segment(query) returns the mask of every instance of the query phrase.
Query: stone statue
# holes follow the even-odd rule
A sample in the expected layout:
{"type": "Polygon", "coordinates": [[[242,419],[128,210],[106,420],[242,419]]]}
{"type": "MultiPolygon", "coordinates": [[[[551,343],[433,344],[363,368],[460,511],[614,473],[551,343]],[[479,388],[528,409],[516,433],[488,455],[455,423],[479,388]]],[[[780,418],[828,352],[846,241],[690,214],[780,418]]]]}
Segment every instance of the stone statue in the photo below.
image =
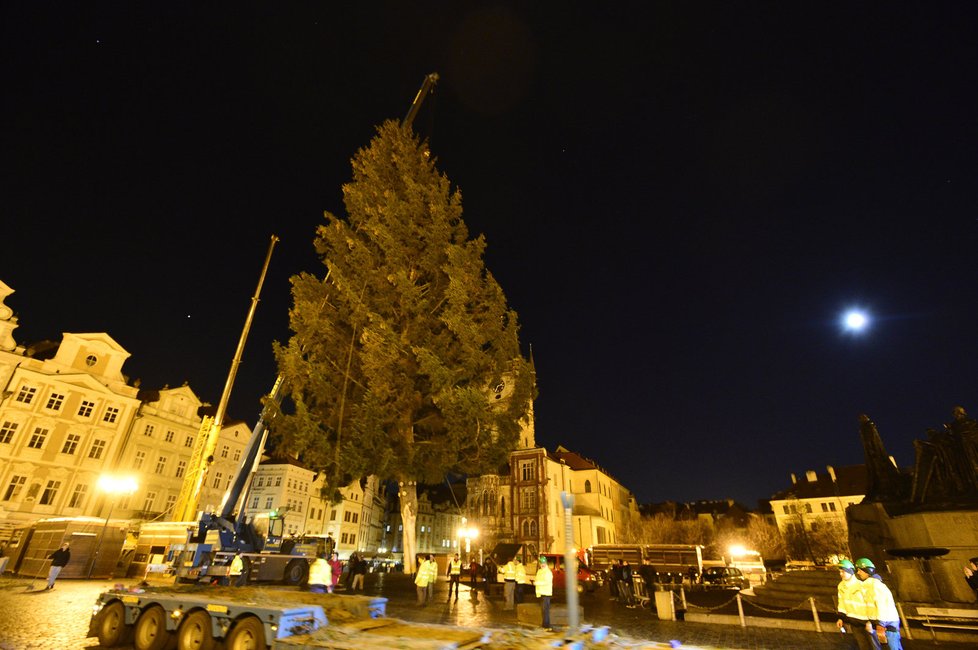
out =
{"type": "Polygon", "coordinates": [[[928,439],[915,441],[916,458],[911,500],[915,504],[949,504],[978,501],[978,423],[969,417],[963,407],[957,406],[952,410],[953,421],[944,425],[942,430],[929,429],[927,433],[928,439]]]}
{"type": "Polygon", "coordinates": [[[904,500],[909,496],[906,479],[899,471],[886,452],[875,424],[870,419],[867,415],[861,413],[859,417],[860,427],[860,435],[865,455],[868,480],[867,484],[866,501],[881,501],[886,502],[904,500]]]}

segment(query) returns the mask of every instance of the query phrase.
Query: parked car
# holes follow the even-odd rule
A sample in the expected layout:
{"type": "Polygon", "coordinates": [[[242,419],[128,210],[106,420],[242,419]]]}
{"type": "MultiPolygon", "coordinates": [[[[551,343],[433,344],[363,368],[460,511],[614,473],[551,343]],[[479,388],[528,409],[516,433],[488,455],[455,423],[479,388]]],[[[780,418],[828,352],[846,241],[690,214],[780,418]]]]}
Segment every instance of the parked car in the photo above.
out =
{"type": "Polygon", "coordinates": [[[704,588],[711,589],[747,589],[751,586],[749,580],[738,567],[709,567],[704,570],[702,577],[702,584],[704,588]]]}

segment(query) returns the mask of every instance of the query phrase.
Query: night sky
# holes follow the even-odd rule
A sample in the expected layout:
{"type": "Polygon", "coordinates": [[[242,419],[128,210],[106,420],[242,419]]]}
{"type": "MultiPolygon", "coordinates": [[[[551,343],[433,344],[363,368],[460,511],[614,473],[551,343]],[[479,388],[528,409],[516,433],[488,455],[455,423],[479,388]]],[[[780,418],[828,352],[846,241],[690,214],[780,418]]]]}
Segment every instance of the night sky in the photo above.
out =
{"type": "Polygon", "coordinates": [[[428,72],[442,77],[415,122],[444,173],[462,190],[465,222],[488,239],[487,264],[521,318],[524,352],[532,351],[538,372],[537,441],[551,449],[560,443],[597,461],[644,501],[734,498],[751,506],[790,485],[789,473],[863,462],[856,416],[866,412],[876,421],[888,450],[903,466],[913,463],[912,441],[947,420],[956,403],[978,413],[976,262],[978,222],[978,4],[964,2],[670,3],[423,2],[293,3],[5,3],[0,11],[2,94],[0,278],[17,291],[7,302],[19,315],[18,343],[60,338],[62,332],[107,332],[133,355],[123,369],[146,388],[189,383],[201,399],[217,404],[272,233],[282,238],[274,254],[228,415],[253,422],[276,374],[270,343],[288,338],[289,276],[303,270],[322,272],[311,243],[324,209],[342,215],[341,185],[351,179],[350,159],[384,119],[403,117],[428,72]],[[857,336],[839,327],[842,311],[858,306],[870,313],[870,327],[857,336]]]}

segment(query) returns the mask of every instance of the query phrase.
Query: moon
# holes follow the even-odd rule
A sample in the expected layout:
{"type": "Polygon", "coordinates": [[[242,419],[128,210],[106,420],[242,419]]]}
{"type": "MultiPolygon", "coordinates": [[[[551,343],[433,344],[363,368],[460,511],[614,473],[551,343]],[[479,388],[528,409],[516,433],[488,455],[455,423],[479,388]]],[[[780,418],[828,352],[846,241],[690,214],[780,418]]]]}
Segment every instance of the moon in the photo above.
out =
{"type": "Polygon", "coordinates": [[[846,330],[854,332],[859,332],[865,330],[869,324],[869,317],[865,312],[853,309],[845,313],[843,317],[843,324],[846,330]]]}

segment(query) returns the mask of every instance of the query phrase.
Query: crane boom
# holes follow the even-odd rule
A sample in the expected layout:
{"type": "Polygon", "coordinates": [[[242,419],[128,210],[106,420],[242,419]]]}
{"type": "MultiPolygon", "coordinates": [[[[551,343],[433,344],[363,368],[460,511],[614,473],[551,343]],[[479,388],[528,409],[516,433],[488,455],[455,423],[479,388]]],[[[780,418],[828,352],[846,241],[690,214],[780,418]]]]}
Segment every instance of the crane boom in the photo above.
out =
{"type": "Polygon", "coordinates": [[[426,75],[423,83],[409,109],[407,114],[402,122],[402,127],[411,128],[414,120],[422,104],[427,96],[431,91],[440,78],[437,72],[426,75]]]}
{"type": "Polygon", "coordinates": [[[174,521],[192,521],[196,519],[201,489],[208,469],[213,460],[213,456],[231,392],[253,319],[274,248],[279,238],[273,234],[247,316],[216,413],[213,417],[204,416],[195,442],[187,472],[181,488],[180,494],[172,512],[174,521]]]}

